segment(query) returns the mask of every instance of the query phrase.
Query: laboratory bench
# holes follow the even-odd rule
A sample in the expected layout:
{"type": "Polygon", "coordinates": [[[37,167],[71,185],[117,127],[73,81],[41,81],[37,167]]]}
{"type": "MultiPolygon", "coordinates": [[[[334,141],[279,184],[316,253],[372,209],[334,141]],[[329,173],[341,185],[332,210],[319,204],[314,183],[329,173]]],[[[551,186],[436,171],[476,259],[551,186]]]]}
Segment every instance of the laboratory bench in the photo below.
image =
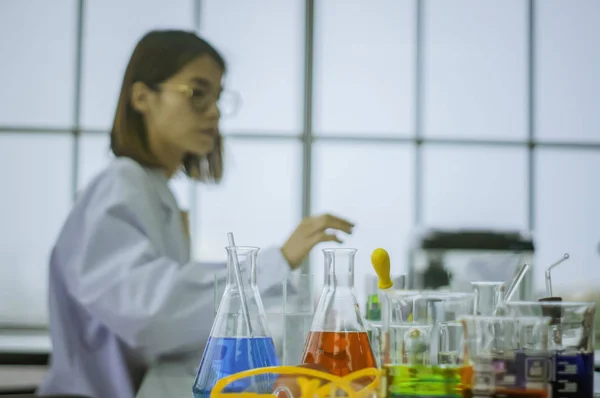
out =
{"type": "MultiPolygon", "coordinates": [[[[158,363],[149,370],[138,392],[136,398],[163,398],[167,397],[174,398],[186,398],[192,396],[192,389],[198,364],[187,362],[174,362],[166,362],[158,363]]],[[[595,372],[594,391],[600,393],[600,372],[595,372]]],[[[596,351],[595,357],[600,356],[600,351],[596,351]]]]}
{"type": "Polygon", "coordinates": [[[51,344],[50,335],[48,330],[26,329],[0,329],[0,365],[5,365],[9,364],[14,365],[43,365],[47,364],[48,357],[51,351],[51,344]]]}
{"type": "MultiPolygon", "coordinates": [[[[8,392],[14,393],[34,389],[38,385],[46,371],[46,367],[51,348],[49,332],[45,330],[0,329],[0,397],[8,392]]],[[[184,360],[167,360],[156,364],[150,368],[144,379],[136,398],[190,397],[193,384],[199,360],[195,358],[184,360]]],[[[600,372],[595,373],[595,391],[600,392],[600,372]]],[[[596,365],[600,367],[600,349],[595,354],[596,365]]]]}
{"type": "Polygon", "coordinates": [[[36,329],[12,329],[0,329],[0,395],[30,393],[34,391],[43,379],[47,371],[48,360],[51,350],[51,342],[48,330],[36,329]]]}
{"type": "Polygon", "coordinates": [[[185,398],[192,396],[192,388],[195,378],[197,366],[190,363],[182,362],[161,362],[149,369],[135,398],[163,398],[167,397],[174,398],[182,397],[185,398]]]}

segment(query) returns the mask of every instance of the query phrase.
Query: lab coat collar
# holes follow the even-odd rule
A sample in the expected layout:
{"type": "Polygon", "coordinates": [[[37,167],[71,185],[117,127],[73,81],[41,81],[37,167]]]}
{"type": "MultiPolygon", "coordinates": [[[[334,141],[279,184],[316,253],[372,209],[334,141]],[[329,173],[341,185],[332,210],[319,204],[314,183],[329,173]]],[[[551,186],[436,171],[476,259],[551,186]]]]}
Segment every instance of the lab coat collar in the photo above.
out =
{"type": "Polygon", "coordinates": [[[148,169],[149,173],[154,177],[153,180],[155,181],[158,195],[164,208],[170,213],[174,211],[178,210],[177,202],[174,196],[169,187],[169,179],[164,172],[164,170],[155,168],[153,169],[148,169]]]}

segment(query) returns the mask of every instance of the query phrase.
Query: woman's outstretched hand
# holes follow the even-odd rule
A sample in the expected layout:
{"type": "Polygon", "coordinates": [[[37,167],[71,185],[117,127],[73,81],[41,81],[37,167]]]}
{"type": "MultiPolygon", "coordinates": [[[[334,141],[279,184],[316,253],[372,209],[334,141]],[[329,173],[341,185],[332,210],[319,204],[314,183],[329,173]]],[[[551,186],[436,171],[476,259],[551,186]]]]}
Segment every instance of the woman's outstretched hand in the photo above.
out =
{"type": "Polygon", "coordinates": [[[325,213],[324,215],[309,217],[303,220],[282,247],[281,251],[292,269],[298,268],[314,246],[322,242],[335,242],[342,243],[342,240],[336,235],[336,231],[341,231],[347,234],[351,234],[354,224],[346,220],[325,213]]]}

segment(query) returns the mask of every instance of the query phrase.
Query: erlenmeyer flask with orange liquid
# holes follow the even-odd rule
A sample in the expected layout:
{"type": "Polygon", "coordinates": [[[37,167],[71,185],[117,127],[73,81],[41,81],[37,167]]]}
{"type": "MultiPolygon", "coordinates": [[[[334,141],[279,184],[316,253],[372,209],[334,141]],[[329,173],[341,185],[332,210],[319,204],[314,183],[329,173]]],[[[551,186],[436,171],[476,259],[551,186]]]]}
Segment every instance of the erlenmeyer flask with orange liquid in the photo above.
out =
{"type": "Polygon", "coordinates": [[[355,295],[354,284],[354,260],[356,249],[343,248],[341,249],[324,249],[325,265],[324,275],[325,281],[310,331],[308,335],[302,360],[303,364],[315,364],[327,369],[331,373],[338,376],[345,376],[361,369],[377,367],[374,355],[370,345],[364,320],[355,295]]]}

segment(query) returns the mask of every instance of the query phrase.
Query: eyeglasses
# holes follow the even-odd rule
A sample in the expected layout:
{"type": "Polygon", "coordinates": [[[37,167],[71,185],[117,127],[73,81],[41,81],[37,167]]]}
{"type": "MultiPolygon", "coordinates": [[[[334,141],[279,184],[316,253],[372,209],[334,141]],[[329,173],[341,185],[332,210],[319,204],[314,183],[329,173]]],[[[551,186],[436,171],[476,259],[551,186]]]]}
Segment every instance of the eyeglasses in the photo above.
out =
{"type": "Polygon", "coordinates": [[[182,84],[175,84],[171,85],[163,85],[160,87],[170,87],[181,92],[190,98],[191,103],[194,110],[199,113],[203,113],[209,110],[210,106],[216,102],[218,108],[220,113],[221,117],[229,118],[235,116],[241,106],[241,97],[239,93],[235,91],[226,90],[222,91],[216,95],[205,89],[195,88],[182,84]]]}

